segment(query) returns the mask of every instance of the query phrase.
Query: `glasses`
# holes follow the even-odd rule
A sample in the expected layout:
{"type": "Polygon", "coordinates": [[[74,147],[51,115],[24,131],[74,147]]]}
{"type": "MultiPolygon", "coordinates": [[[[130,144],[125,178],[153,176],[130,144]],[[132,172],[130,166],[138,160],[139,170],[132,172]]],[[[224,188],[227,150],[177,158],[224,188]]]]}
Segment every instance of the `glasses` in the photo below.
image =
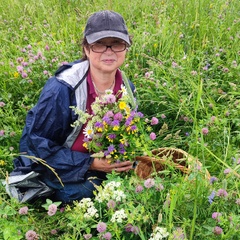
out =
{"type": "Polygon", "coordinates": [[[101,53],[105,52],[109,48],[114,52],[121,52],[127,49],[127,45],[124,43],[118,43],[111,45],[105,45],[100,43],[96,43],[90,46],[90,47],[93,52],[97,53],[101,53]]]}

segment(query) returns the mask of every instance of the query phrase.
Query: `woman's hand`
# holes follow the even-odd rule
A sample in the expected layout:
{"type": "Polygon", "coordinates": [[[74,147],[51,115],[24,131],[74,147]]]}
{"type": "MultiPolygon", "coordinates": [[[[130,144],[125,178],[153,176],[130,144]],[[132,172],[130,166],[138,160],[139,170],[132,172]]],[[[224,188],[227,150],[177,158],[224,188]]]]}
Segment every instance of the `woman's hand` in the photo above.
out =
{"type": "Polygon", "coordinates": [[[133,168],[132,164],[134,163],[127,161],[116,163],[109,164],[109,159],[103,158],[94,158],[94,160],[89,169],[90,170],[100,171],[104,172],[109,173],[113,171],[120,172],[126,172],[133,168]]]}

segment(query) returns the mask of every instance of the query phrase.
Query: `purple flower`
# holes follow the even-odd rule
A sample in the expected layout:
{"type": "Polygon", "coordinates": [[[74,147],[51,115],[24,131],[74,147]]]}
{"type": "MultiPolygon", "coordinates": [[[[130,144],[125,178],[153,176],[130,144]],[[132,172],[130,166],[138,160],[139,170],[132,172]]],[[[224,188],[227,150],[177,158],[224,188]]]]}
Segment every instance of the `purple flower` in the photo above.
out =
{"type": "Polygon", "coordinates": [[[136,189],[135,190],[136,193],[139,193],[143,191],[143,186],[141,185],[137,185],[136,189]]]}
{"type": "Polygon", "coordinates": [[[55,215],[57,210],[57,205],[55,204],[50,204],[48,208],[48,215],[51,216],[55,215]]]}
{"type": "Polygon", "coordinates": [[[23,207],[19,209],[19,214],[22,215],[26,215],[28,212],[28,207],[26,206],[23,207]]]}
{"type": "Polygon", "coordinates": [[[151,132],[150,137],[151,140],[155,140],[156,138],[156,134],[153,132],[151,132]]]}
{"type": "Polygon", "coordinates": [[[223,232],[222,228],[217,226],[213,229],[214,234],[217,235],[221,235],[223,232]]]}
{"type": "Polygon", "coordinates": [[[115,148],[114,145],[111,144],[108,148],[108,152],[110,153],[114,152],[115,148]]]}
{"type": "Polygon", "coordinates": [[[118,120],[119,122],[122,121],[123,116],[122,115],[121,113],[116,113],[114,116],[114,120],[118,120]]]}
{"type": "Polygon", "coordinates": [[[208,128],[202,128],[202,133],[203,135],[207,135],[209,131],[208,128]]]}
{"type": "Polygon", "coordinates": [[[111,94],[107,95],[104,96],[104,97],[106,101],[106,103],[115,103],[116,102],[116,98],[115,95],[111,94]]]}
{"type": "Polygon", "coordinates": [[[223,215],[219,212],[213,212],[212,214],[212,218],[218,221],[219,221],[220,216],[221,216],[223,215]]]}
{"type": "Polygon", "coordinates": [[[106,231],[107,227],[106,223],[102,222],[99,222],[97,226],[97,231],[100,233],[106,231]]]}
{"type": "Polygon", "coordinates": [[[88,240],[92,238],[92,234],[84,234],[83,236],[85,240],[88,240]]]}
{"type": "Polygon", "coordinates": [[[132,226],[131,228],[131,232],[135,234],[136,235],[140,234],[139,233],[139,228],[136,226],[132,226]]]}
{"type": "Polygon", "coordinates": [[[105,116],[110,118],[113,117],[114,117],[114,115],[113,111],[108,111],[105,115],[105,116]]]}
{"type": "Polygon", "coordinates": [[[155,125],[158,124],[158,119],[156,117],[152,117],[151,121],[151,125],[155,125]]]}
{"type": "Polygon", "coordinates": [[[53,235],[57,234],[57,230],[56,229],[52,229],[51,232],[52,236],[53,235]]]}
{"type": "Polygon", "coordinates": [[[137,112],[137,115],[141,118],[145,117],[143,116],[145,115],[141,112],[137,112]]]}
{"type": "Polygon", "coordinates": [[[161,118],[164,119],[166,118],[166,115],[165,114],[161,114],[161,118]]]}
{"type": "Polygon", "coordinates": [[[211,196],[208,196],[208,200],[211,205],[212,203],[216,193],[214,192],[216,191],[211,191],[213,192],[209,195],[211,196]]]}
{"type": "Polygon", "coordinates": [[[26,72],[22,72],[21,76],[22,74],[22,78],[27,78],[28,74],[26,72]]]}
{"type": "Polygon", "coordinates": [[[155,188],[156,188],[157,191],[161,191],[165,188],[164,187],[160,182],[159,184],[157,184],[155,188]]]}
{"type": "Polygon", "coordinates": [[[49,51],[50,49],[50,48],[47,44],[45,47],[45,50],[49,51]]]}
{"type": "Polygon", "coordinates": [[[224,189],[219,189],[217,193],[217,196],[222,197],[227,197],[228,195],[227,191],[224,189]]]}
{"type": "Polygon", "coordinates": [[[30,230],[28,231],[27,231],[25,235],[26,239],[27,240],[35,240],[39,239],[38,236],[38,235],[35,231],[31,230],[30,230]]]}
{"type": "Polygon", "coordinates": [[[113,120],[111,124],[111,126],[116,127],[114,126],[119,126],[120,124],[118,120],[113,120]]]}
{"type": "Polygon", "coordinates": [[[95,125],[95,127],[100,128],[104,127],[102,126],[104,125],[100,122],[96,122],[95,125]]]}
{"type": "Polygon", "coordinates": [[[4,102],[0,102],[0,107],[4,107],[5,105],[5,103],[4,102]]]}
{"type": "Polygon", "coordinates": [[[132,224],[128,223],[125,227],[125,231],[127,232],[131,232],[131,230],[133,226],[132,224]]]}
{"type": "Polygon", "coordinates": [[[0,130],[0,136],[4,136],[5,132],[4,130],[0,130]]]}
{"type": "Polygon", "coordinates": [[[217,180],[219,179],[214,176],[213,175],[210,179],[210,184],[212,184],[216,181],[219,181],[217,180]]]}
{"type": "Polygon", "coordinates": [[[110,134],[108,135],[109,139],[115,139],[116,138],[116,134],[110,134]]]}
{"type": "Polygon", "coordinates": [[[154,186],[155,184],[155,183],[154,179],[150,178],[149,177],[146,181],[145,179],[144,185],[146,188],[150,188],[154,186]]]}
{"type": "Polygon", "coordinates": [[[184,240],[185,239],[185,235],[183,229],[179,227],[174,231],[173,232],[173,239],[178,240],[184,240]]]}
{"type": "Polygon", "coordinates": [[[130,131],[135,131],[137,129],[136,125],[132,125],[130,129],[132,130],[130,131]]]}
{"type": "Polygon", "coordinates": [[[228,168],[224,170],[224,174],[229,174],[231,171],[232,170],[228,168]]]}
{"type": "Polygon", "coordinates": [[[107,204],[108,208],[110,209],[114,209],[116,205],[115,201],[113,200],[109,200],[107,204]]]}
{"type": "Polygon", "coordinates": [[[112,236],[110,232],[106,232],[108,233],[103,234],[102,238],[103,236],[103,239],[110,240],[112,236]]]}
{"type": "Polygon", "coordinates": [[[106,116],[105,116],[101,119],[109,125],[111,124],[111,120],[110,117],[106,116]]]}

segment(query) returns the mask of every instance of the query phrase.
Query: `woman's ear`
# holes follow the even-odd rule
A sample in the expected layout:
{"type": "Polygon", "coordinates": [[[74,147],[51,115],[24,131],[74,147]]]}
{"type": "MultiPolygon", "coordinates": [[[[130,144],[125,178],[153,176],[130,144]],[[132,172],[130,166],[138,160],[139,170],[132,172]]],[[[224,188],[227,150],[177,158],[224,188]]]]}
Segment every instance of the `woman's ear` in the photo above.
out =
{"type": "Polygon", "coordinates": [[[87,57],[88,58],[89,58],[90,50],[90,48],[85,46],[84,49],[85,54],[87,57]]]}

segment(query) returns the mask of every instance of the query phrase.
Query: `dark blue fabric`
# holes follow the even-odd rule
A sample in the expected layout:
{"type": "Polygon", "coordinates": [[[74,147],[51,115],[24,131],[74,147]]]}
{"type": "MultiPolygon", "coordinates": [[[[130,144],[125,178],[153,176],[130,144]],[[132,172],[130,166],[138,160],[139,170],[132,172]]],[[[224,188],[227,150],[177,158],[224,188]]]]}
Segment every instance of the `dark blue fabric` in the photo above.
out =
{"type": "MultiPolygon", "coordinates": [[[[88,153],[83,153],[71,150],[62,146],[65,141],[72,130],[71,124],[75,121],[77,117],[69,106],[76,106],[76,99],[71,97],[72,89],[71,87],[57,80],[55,76],[48,80],[43,89],[37,104],[27,113],[26,124],[20,142],[20,152],[26,153],[30,156],[35,156],[44,160],[46,160],[47,164],[53,168],[64,183],[71,182],[77,182],[82,181],[93,160],[88,153]]],[[[31,164],[28,159],[27,161],[23,160],[27,166],[30,164],[33,170],[43,173],[43,179],[46,178],[52,181],[58,182],[58,180],[52,171],[40,164],[35,163],[31,164]]]]}
{"type": "Polygon", "coordinates": [[[64,203],[71,203],[71,202],[76,200],[80,200],[84,198],[93,198],[94,196],[94,190],[96,190],[96,186],[100,186],[103,180],[106,180],[106,174],[102,172],[94,171],[88,171],[85,176],[85,180],[81,182],[75,183],[65,183],[63,188],[60,183],[54,183],[50,181],[47,181],[46,184],[55,189],[55,191],[51,198],[54,201],[60,201],[64,203]]]}

